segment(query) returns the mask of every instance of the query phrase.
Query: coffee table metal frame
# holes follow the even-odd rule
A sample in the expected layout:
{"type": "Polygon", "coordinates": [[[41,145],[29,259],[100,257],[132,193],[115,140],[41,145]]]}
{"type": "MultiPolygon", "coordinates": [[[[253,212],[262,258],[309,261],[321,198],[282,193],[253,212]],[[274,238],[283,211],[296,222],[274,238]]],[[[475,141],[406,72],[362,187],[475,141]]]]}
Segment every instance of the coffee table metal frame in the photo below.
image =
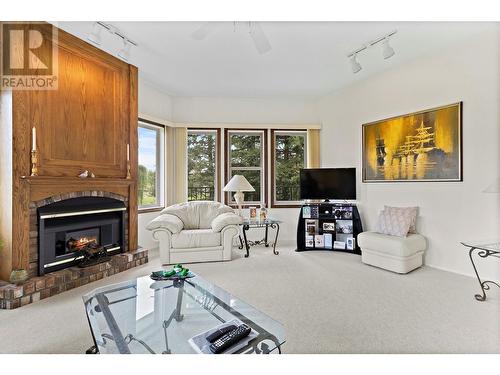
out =
{"type": "MultiPolygon", "coordinates": [[[[164,331],[165,339],[165,350],[160,354],[171,354],[168,342],[167,329],[174,318],[178,323],[184,319],[181,309],[183,296],[186,295],[195,302],[200,304],[208,312],[222,323],[226,321],[214,311],[219,306],[249,326],[259,334],[246,345],[234,354],[245,353],[268,354],[277,349],[278,353],[281,354],[281,344],[277,337],[260,326],[227,304],[222,300],[197,284],[187,279],[183,280],[173,280],[172,284],[161,288],[177,288],[178,290],[176,305],[168,319],[163,321],[162,327],[164,331]],[[202,293],[204,297],[202,302],[185,290],[185,283],[190,285],[202,293]],[[277,347],[270,350],[270,346],[263,341],[271,340],[277,347]]],[[[123,335],[109,307],[109,306],[122,300],[110,302],[105,294],[111,293],[129,288],[137,288],[134,286],[117,284],[116,288],[100,292],[91,297],[84,296],[84,301],[86,308],[87,318],[91,331],[94,345],[85,351],[88,354],[95,354],[99,353],[99,346],[92,327],[89,314],[92,314],[90,301],[94,297],[98,304],[95,308],[97,312],[102,312],[109,328],[111,334],[101,334],[102,344],[106,344],[106,339],[113,341],[121,354],[132,354],[128,344],[134,341],[140,343],[150,354],[157,354],[146,342],[135,337],[131,334],[123,335]]],[[[125,299],[135,298],[136,294],[125,299]]]]}

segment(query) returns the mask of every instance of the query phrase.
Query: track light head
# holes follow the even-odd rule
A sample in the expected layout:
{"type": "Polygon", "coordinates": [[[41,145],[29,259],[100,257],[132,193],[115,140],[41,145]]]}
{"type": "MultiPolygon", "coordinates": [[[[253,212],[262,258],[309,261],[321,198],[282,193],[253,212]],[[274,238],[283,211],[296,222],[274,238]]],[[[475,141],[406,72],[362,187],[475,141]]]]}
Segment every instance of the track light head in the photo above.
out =
{"type": "Polygon", "coordinates": [[[130,59],[130,52],[132,44],[126,39],[123,39],[123,43],[124,45],[122,49],[118,52],[118,56],[124,60],[127,61],[130,59]]]}
{"type": "Polygon", "coordinates": [[[383,42],[383,47],[382,54],[384,59],[388,59],[394,55],[395,54],[394,50],[389,44],[389,39],[390,38],[386,37],[383,42]]]}
{"type": "Polygon", "coordinates": [[[98,46],[101,44],[101,38],[102,26],[97,22],[95,22],[93,26],[93,28],[92,32],[88,35],[87,39],[94,44],[98,46]]]}
{"type": "Polygon", "coordinates": [[[353,54],[350,58],[352,72],[355,74],[362,70],[362,67],[356,59],[356,54],[353,54]]]}

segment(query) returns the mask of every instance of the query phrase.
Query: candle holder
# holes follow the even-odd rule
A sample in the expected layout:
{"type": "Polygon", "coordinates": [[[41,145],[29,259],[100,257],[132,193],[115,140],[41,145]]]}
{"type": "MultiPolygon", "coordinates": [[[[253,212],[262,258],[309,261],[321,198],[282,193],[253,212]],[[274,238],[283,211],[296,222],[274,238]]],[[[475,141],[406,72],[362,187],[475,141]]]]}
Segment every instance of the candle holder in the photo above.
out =
{"type": "Polygon", "coordinates": [[[131,168],[130,161],[127,161],[127,172],[126,179],[131,179],[131,168]]]}
{"type": "Polygon", "coordinates": [[[38,154],[36,150],[31,150],[31,176],[38,176],[38,154]]]}

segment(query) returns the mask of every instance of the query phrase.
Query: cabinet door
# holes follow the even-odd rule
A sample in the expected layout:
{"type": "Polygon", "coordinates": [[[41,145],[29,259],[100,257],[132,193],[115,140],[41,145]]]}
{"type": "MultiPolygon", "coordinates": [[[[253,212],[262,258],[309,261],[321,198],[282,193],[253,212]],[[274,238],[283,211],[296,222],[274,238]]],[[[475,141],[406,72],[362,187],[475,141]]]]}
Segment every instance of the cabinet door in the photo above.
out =
{"type": "Polygon", "coordinates": [[[129,141],[130,86],[129,81],[130,72],[127,64],[64,32],[60,32],[58,39],[58,86],[57,90],[33,91],[29,93],[29,101],[31,126],[35,126],[37,130],[37,142],[39,154],[39,176],[76,176],[83,170],[89,170],[99,177],[107,177],[122,178],[126,176],[126,146],[129,141]]]}

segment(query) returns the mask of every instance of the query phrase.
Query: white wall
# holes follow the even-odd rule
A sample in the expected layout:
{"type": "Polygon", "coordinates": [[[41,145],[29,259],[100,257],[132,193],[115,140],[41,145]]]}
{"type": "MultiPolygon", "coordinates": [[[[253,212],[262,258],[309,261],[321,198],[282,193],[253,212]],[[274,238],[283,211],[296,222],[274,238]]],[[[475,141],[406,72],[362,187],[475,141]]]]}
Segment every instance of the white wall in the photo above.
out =
{"type": "MultiPolygon", "coordinates": [[[[491,30],[456,47],[420,59],[365,80],[319,100],[319,115],[322,123],[321,152],[322,167],[354,166],[358,168],[358,199],[365,229],[374,229],[377,214],[384,204],[399,206],[420,206],[418,230],[428,238],[429,245],[425,260],[426,264],[460,273],[471,274],[472,270],[466,250],[459,242],[467,239],[478,240],[499,237],[499,195],[481,192],[499,176],[499,34],[495,26],[491,30]],[[463,182],[361,183],[361,124],[463,100],[463,182]]],[[[487,274],[494,275],[496,266],[490,258],[484,266],[487,274]]]]}
{"type": "Polygon", "coordinates": [[[290,98],[286,99],[270,98],[264,99],[242,98],[177,97],[173,99],[173,114],[172,119],[176,122],[198,122],[233,123],[252,123],[283,124],[287,123],[298,124],[317,124],[318,120],[315,101],[311,99],[290,98]]]}
{"type": "Polygon", "coordinates": [[[156,88],[150,83],[144,80],[139,77],[138,96],[138,109],[140,115],[146,115],[160,120],[169,121],[172,119],[172,97],[156,88]]]}

